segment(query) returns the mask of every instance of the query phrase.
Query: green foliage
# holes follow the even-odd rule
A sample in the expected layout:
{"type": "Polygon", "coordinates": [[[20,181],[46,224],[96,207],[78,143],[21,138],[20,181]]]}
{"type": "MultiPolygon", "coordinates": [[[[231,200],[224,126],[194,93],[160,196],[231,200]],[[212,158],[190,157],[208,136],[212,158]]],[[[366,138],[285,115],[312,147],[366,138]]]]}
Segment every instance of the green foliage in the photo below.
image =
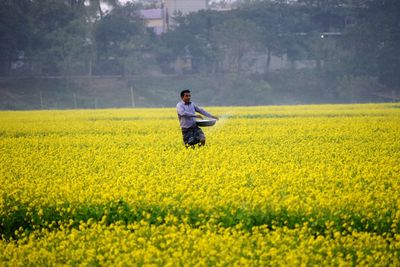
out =
{"type": "MultiPolygon", "coordinates": [[[[223,12],[207,10],[174,17],[177,25],[161,36],[157,36],[145,29],[144,21],[136,13],[140,7],[159,7],[151,0],[141,5],[129,3],[123,5],[117,0],[97,0],[85,1],[27,0],[15,1],[5,0],[0,2],[0,74],[7,75],[11,73],[10,64],[20,58],[25,63],[25,72],[16,73],[70,77],[74,75],[129,75],[154,73],[174,74],[177,58],[191,58],[191,70],[185,73],[196,73],[217,75],[234,73],[252,79],[250,75],[252,64],[262,56],[266,58],[264,65],[257,64],[257,73],[264,73],[264,80],[270,84],[272,56],[284,57],[295,66],[296,61],[310,60],[315,62],[308,77],[301,76],[314,84],[307,91],[319,90],[323,94],[347,98],[343,84],[347,77],[374,79],[376,88],[368,87],[369,92],[379,90],[399,92],[400,76],[398,72],[400,62],[398,29],[400,6],[397,0],[371,1],[342,1],[304,0],[289,4],[285,1],[239,1],[236,9],[223,12]],[[113,8],[106,12],[101,8],[101,3],[106,3],[113,8]]],[[[294,86],[284,90],[292,90],[293,95],[297,95],[297,74],[291,78],[291,70],[286,71],[294,86]]],[[[368,91],[349,89],[356,99],[368,91]]]]}
{"type": "Polygon", "coordinates": [[[398,27],[400,20],[398,15],[400,11],[400,2],[393,0],[386,0],[382,1],[365,1],[365,7],[355,10],[355,22],[346,28],[346,34],[343,39],[341,46],[349,51],[345,67],[350,74],[354,75],[378,77],[379,82],[387,86],[392,89],[399,87],[400,81],[398,71],[400,64],[400,57],[398,52],[400,48],[398,27]]]}
{"type": "Polygon", "coordinates": [[[20,52],[29,48],[31,36],[30,35],[30,27],[29,18],[24,15],[31,7],[30,1],[26,0],[17,1],[5,0],[0,2],[0,72],[7,73],[9,72],[9,63],[17,58],[20,52]]]}
{"type": "Polygon", "coordinates": [[[53,206],[30,208],[29,204],[21,203],[16,199],[7,197],[3,199],[5,207],[10,207],[9,212],[0,215],[0,221],[1,225],[0,234],[2,240],[18,239],[34,230],[43,228],[54,229],[68,225],[72,228],[78,228],[81,222],[101,222],[107,225],[118,222],[126,224],[143,220],[155,225],[168,224],[167,217],[172,216],[177,219],[176,224],[186,222],[195,228],[212,222],[227,228],[239,226],[247,231],[251,231],[253,227],[264,225],[271,229],[278,227],[286,227],[293,230],[307,224],[312,233],[316,235],[330,235],[334,229],[344,234],[351,234],[346,226],[350,226],[359,232],[369,232],[381,235],[390,235],[399,234],[400,224],[394,222],[392,214],[388,212],[382,217],[368,218],[366,214],[358,214],[345,210],[338,211],[334,213],[328,210],[315,210],[311,213],[305,215],[304,211],[292,212],[285,208],[278,210],[272,210],[267,207],[262,207],[250,210],[243,208],[235,208],[226,206],[207,211],[194,207],[188,209],[172,206],[143,205],[139,203],[135,205],[130,205],[122,199],[99,205],[90,205],[66,203],[60,206],[53,206]]]}
{"type": "Polygon", "coordinates": [[[337,89],[339,97],[346,101],[350,102],[354,102],[361,96],[367,96],[379,88],[379,84],[376,78],[369,77],[353,76],[345,76],[339,79],[337,89]]]}

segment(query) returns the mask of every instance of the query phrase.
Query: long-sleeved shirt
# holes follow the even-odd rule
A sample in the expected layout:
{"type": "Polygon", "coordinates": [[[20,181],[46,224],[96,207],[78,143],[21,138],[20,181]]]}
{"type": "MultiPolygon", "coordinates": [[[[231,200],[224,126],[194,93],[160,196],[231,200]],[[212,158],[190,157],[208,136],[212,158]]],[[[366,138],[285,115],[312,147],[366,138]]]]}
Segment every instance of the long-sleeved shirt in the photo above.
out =
{"type": "Polygon", "coordinates": [[[176,106],[179,120],[181,129],[182,128],[189,128],[195,125],[196,123],[196,119],[195,121],[196,116],[196,112],[208,117],[213,117],[212,115],[192,102],[191,102],[187,104],[186,105],[184,101],[180,101],[176,106]]]}

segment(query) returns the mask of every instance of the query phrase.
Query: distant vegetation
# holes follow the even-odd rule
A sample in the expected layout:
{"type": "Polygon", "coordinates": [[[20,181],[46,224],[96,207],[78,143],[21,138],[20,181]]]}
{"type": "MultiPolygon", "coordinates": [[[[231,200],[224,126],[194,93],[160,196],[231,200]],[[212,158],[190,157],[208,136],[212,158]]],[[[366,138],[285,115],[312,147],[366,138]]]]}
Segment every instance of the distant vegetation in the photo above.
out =
{"type": "MultiPolygon", "coordinates": [[[[400,2],[393,0],[334,1],[312,0],[301,0],[287,4],[282,1],[238,1],[237,8],[227,11],[206,10],[174,18],[177,24],[165,34],[158,36],[147,28],[137,12],[144,4],[122,4],[117,1],[49,0],[3,0],[0,4],[0,108],[7,109],[118,107],[132,105],[130,88],[135,89],[137,106],[168,106],[175,101],[179,90],[186,86],[195,89],[206,105],[248,105],[259,104],[341,102],[395,101],[400,99],[400,41],[399,22],[400,2]],[[278,68],[274,67],[274,59],[283,59],[287,64],[278,68]],[[100,2],[107,2],[113,8],[106,12],[100,7],[100,2]]],[[[155,1],[145,1],[154,7],[155,1]]]]}

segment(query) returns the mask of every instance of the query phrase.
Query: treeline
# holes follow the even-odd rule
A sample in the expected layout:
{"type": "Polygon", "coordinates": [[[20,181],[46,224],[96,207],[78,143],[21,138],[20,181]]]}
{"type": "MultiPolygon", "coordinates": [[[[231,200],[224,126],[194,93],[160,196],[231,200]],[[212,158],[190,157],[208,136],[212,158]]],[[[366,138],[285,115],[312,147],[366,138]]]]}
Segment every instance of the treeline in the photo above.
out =
{"type": "Polygon", "coordinates": [[[0,46],[0,57],[3,64],[1,74],[9,74],[13,69],[33,74],[50,75],[60,75],[64,76],[82,74],[120,74],[121,72],[132,73],[136,71],[137,60],[138,56],[150,42],[150,36],[145,30],[143,22],[137,14],[137,7],[131,4],[123,6],[118,6],[116,1],[109,1],[114,7],[110,13],[103,11],[100,4],[103,1],[92,1],[76,0],[21,0],[17,1],[5,0],[0,3],[0,33],[1,39],[0,46]],[[18,62],[23,62],[29,65],[24,68],[17,66],[18,62]]]}
{"type": "MultiPolygon", "coordinates": [[[[178,15],[169,19],[175,22],[165,34],[157,35],[146,26],[138,11],[144,5],[130,3],[123,5],[117,1],[53,0],[2,0],[0,4],[0,76],[21,75],[60,76],[67,77],[78,75],[119,75],[126,76],[150,73],[177,74],[194,73],[214,76],[223,75],[243,75],[263,80],[262,86],[266,87],[265,82],[272,84],[278,79],[291,79],[293,71],[299,68],[299,64],[309,64],[296,77],[295,84],[300,79],[312,77],[314,83],[306,85],[338,95],[342,93],[349,95],[376,92],[400,92],[400,15],[400,2],[396,0],[352,0],[238,1],[237,8],[227,11],[204,10],[184,16],[178,15]],[[280,78],[275,77],[277,67],[272,68],[274,58],[283,58],[291,64],[280,68],[280,78]],[[107,2],[111,8],[106,12],[100,2],[107,2]]],[[[146,1],[152,5],[154,1],[146,1]]]]}

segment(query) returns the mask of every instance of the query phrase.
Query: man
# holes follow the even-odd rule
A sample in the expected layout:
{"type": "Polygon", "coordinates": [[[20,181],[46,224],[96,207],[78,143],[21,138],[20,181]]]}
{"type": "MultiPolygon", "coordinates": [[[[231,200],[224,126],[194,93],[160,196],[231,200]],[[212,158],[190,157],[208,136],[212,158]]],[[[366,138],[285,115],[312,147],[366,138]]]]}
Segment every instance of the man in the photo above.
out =
{"type": "Polygon", "coordinates": [[[196,118],[201,118],[203,117],[195,112],[197,112],[205,116],[218,120],[218,117],[212,115],[192,102],[191,101],[191,94],[190,90],[186,89],[180,92],[181,100],[176,106],[179,120],[182,131],[183,139],[186,147],[195,145],[199,143],[199,146],[204,146],[206,141],[205,135],[201,129],[197,126],[196,122],[196,118]]]}

